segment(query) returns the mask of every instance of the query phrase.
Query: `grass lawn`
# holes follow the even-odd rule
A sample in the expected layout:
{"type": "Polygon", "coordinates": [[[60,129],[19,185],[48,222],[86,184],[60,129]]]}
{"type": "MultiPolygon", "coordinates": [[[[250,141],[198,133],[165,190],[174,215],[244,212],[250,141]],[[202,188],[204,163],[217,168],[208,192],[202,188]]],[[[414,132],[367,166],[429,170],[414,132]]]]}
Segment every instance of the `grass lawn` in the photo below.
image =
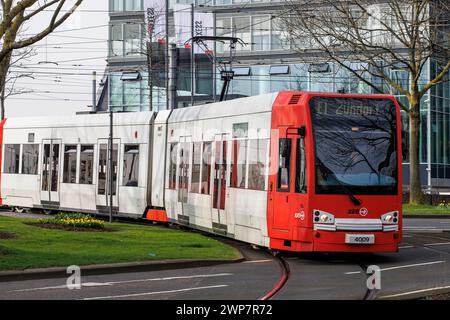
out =
{"type": "Polygon", "coordinates": [[[0,270],[19,270],[31,268],[56,267],[65,267],[71,265],[84,265],[110,263],[173,259],[233,259],[239,257],[238,252],[233,248],[218,241],[193,232],[174,230],[159,226],[123,224],[119,223],[105,224],[105,227],[115,230],[112,232],[80,232],[46,229],[24,224],[34,220],[25,220],[7,217],[0,217],[0,232],[16,234],[14,238],[0,239],[0,270]]]}
{"type": "Polygon", "coordinates": [[[450,207],[441,206],[421,205],[417,205],[403,204],[403,213],[405,216],[412,215],[450,215],[450,207]]]}

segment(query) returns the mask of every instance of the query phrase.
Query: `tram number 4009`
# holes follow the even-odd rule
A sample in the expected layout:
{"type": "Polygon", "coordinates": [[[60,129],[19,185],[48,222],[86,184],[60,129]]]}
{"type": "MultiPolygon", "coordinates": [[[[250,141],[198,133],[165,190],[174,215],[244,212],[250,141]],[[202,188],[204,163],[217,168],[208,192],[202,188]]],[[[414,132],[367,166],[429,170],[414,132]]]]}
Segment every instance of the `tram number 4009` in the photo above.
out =
{"type": "Polygon", "coordinates": [[[374,244],[375,242],[375,236],[372,234],[346,234],[345,237],[345,242],[348,244],[374,244]]]}

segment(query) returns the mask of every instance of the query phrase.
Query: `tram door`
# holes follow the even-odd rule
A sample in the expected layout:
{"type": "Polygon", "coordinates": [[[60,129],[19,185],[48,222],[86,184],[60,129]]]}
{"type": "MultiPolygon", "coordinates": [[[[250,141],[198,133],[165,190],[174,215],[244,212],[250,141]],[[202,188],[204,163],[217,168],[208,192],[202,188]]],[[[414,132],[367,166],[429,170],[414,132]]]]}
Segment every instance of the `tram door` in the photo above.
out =
{"type": "Polygon", "coordinates": [[[190,168],[190,157],[191,137],[180,137],[178,150],[178,170],[177,183],[178,189],[177,196],[178,200],[177,213],[179,217],[180,222],[184,222],[189,225],[189,219],[187,211],[188,193],[189,176],[190,168]]]}
{"type": "MultiPolygon", "coordinates": [[[[97,172],[96,203],[97,209],[100,211],[105,211],[109,208],[110,202],[110,172],[109,149],[109,139],[99,139],[98,142],[97,172]]],[[[117,177],[119,176],[118,169],[118,152],[120,143],[120,139],[114,139],[112,151],[113,165],[113,173],[112,178],[113,184],[112,193],[113,197],[112,202],[113,211],[118,211],[118,181],[117,177]]]]}
{"type": "Polygon", "coordinates": [[[47,139],[42,142],[43,157],[42,158],[41,185],[41,200],[43,204],[59,206],[59,180],[60,164],[61,144],[61,140],[51,139],[47,139]]]}
{"type": "Polygon", "coordinates": [[[222,134],[220,135],[216,135],[214,143],[214,171],[213,188],[212,223],[213,230],[218,233],[227,233],[227,229],[226,208],[225,209],[226,201],[227,185],[229,178],[229,169],[227,161],[228,151],[228,141],[226,141],[226,134],[222,134]]]}
{"type": "Polygon", "coordinates": [[[288,232],[291,227],[291,217],[296,217],[299,221],[300,225],[304,225],[307,220],[306,214],[307,194],[306,156],[305,147],[305,140],[292,129],[285,127],[280,127],[279,136],[275,135],[272,136],[272,154],[276,155],[277,175],[272,175],[269,179],[269,211],[272,217],[272,228],[280,232],[288,232]]]}

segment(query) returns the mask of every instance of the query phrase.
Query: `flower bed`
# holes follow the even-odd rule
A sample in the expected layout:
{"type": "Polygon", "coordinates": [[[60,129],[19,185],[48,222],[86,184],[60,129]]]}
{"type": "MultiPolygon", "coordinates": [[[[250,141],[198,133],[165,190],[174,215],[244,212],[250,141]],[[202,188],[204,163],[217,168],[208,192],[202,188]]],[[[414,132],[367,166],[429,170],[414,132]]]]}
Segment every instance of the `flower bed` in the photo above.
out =
{"type": "Polygon", "coordinates": [[[54,227],[58,228],[59,227],[66,230],[87,230],[91,229],[96,230],[103,230],[105,226],[104,221],[97,219],[91,217],[87,215],[74,213],[73,214],[61,213],[54,217],[46,219],[41,219],[36,223],[41,226],[50,228],[54,227]]]}

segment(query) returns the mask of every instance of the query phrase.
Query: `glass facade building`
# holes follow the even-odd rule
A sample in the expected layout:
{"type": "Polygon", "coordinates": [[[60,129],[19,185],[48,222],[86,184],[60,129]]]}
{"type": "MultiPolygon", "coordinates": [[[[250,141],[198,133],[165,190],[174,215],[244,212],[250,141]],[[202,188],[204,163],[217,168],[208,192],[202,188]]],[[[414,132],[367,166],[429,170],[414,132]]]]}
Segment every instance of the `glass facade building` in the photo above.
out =
{"type": "MultiPolygon", "coordinates": [[[[176,3],[185,4],[195,3],[195,10],[214,12],[215,22],[215,36],[233,36],[241,38],[246,44],[237,46],[235,77],[232,81],[228,93],[229,97],[242,97],[287,90],[375,94],[375,90],[344,68],[336,64],[313,59],[314,63],[305,63],[292,48],[300,46],[306,51],[315,47],[313,41],[308,37],[296,39],[294,44],[286,36],[276,14],[282,10],[283,0],[169,0],[169,43],[174,38],[172,6],[176,3]]],[[[122,112],[149,110],[149,86],[147,61],[145,51],[145,29],[144,25],[143,0],[110,0],[109,83],[109,105],[112,110],[122,112]]],[[[423,97],[421,107],[421,173],[423,186],[428,183],[427,168],[431,164],[431,180],[433,187],[450,188],[450,82],[447,81],[434,87],[423,97]],[[430,134],[431,146],[426,145],[430,134]]],[[[220,94],[222,85],[219,72],[206,64],[203,68],[200,64],[196,70],[196,94],[207,97],[211,100],[220,94]]],[[[184,61],[178,66],[177,77],[177,89],[180,100],[191,94],[191,73],[189,61],[184,61]]],[[[165,85],[153,87],[152,94],[154,110],[166,109],[166,94],[165,85]]],[[[407,87],[410,81],[408,72],[400,67],[388,70],[391,76],[398,84],[407,87]]],[[[428,60],[418,84],[423,85],[436,75],[437,69],[435,60],[428,60]]],[[[385,92],[396,96],[399,102],[407,105],[407,98],[381,81],[370,79],[370,75],[364,75],[385,92]]],[[[228,45],[217,42],[215,49],[217,55],[228,55],[228,45]]],[[[408,155],[405,147],[404,162],[404,183],[408,184],[408,155]]],[[[360,62],[348,61],[349,66],[354,70],[363,70],[360,62]]],[[[403,139],[408,142],[408,119],[404,113],[403,127],[407,130],[403,139]]],[[[177,106],[190,105],[186,103],[177,106]]]]}

